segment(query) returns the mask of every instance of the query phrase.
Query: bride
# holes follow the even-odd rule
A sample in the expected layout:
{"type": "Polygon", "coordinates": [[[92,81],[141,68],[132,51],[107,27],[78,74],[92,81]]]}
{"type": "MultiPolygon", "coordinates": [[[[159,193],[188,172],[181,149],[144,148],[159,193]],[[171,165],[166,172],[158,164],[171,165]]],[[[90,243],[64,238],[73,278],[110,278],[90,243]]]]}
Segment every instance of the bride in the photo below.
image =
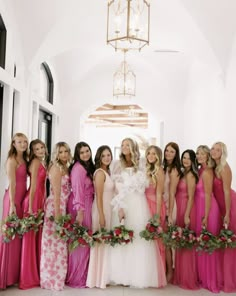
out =
{"type": "Polygon", "coordinates": [[[148,242],[139,237],[139,232],[144,230],[150,216],[145,196],[146,177],[145,168],[145,163],[141,164],[139,149],[137,143],[133,140],[129,138],[125,138],[122,142],[121,149],[120,160],[114,163],[112,170],[112,177],[115,182],[117,196],[116,194],[112,201],[113,209],[113,216],[112,221],[113,227],[119,225],[123,218],[126,228],[134,230],[134,242],[124,246],[116,246],[111,249],[110,284],[122,284],[140,288],[149,287],[159,287],[158,276],[158,272],[165,272],[157,270],[157,261],[161,260],[160,253],[156,252],[154,242],[148,242]]]}

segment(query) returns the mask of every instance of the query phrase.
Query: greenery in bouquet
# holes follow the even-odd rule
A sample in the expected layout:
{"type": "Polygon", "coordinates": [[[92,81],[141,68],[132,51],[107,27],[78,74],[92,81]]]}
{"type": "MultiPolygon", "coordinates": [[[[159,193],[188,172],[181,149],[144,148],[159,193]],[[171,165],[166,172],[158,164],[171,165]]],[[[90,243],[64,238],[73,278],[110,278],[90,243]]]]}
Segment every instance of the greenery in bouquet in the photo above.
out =
{"type": "Polygon", "coordinates": [[[102,229],[93,233],[93,239],[95,243],[102,243],[111,245],[110,244],[112,243],[113,235],[112,231],[109,231],[104,228],[100,228],[102,229]]]}
{"type": "Polygon", "coordinates": [[[37,232],[38,231],[41,226],[42,228],[43,222],[44,213],[42,210],[38,210],[38,212],[37,213],[27,214],[20,220],[20,227],[18,233],[19,235],[23,235],[23,234],[28,232],[32,230],[35,232],[37,232]]]}
{"type": "Polygon", "coordinates": [[[143,238],[148,241],[151,240],[158,239],[156,238],[161,238],[163,234],[163,229],[159,224],[157,221],[158,215],[154,215],[151,219],[149,219],[147,224],[145,230],[142,230],[139,235],[140,235],[141,238],[143,238]]]}
{"type": "Polygon", "coordinates": [[[55,221],[56,224],[56,229],[55,234],[61,239],[67,242],[68,243],[68,247],[70,252],[77,248],[79,246],[85,247],[88,246],[90,247],[93,246],[94,242],[92,234],[92,231],[87,229],[87,228],[80,225],[75,220],[71,218],[71,215],[62,215],[57,219],[55,220],[55,218],[51,216],[50,219],[51,221],[55,221]]]}
{"type": "Polygon", "coordinates": [[[20,228],[20,220],[16,214],[12,214],[8,216],[1,222],[1,231],[3,242],[8,243],[13,240],[18,233],[20,228]]]}
{"type": "Polygon", "coordinates": [[[191,249],[197,245],[197,238],[195,232],[187,227],[183,228],[182,227],[182,232],[180,236],[180,238],[178,244],[178,248],[182,248],[191,249]]]}
{"type": "Polygon", "coordinates": [[[196,251],[202,251],[207,252],[211,254],[212,253],[216,250],[220,248],[220,244],[217,236],[216,236],[210,232],[205,228],[203,228],[201,232],[199,237],[197,239],[198,242],[196,251]]]}
{"type": "Polygon", "coordinates": [[[176,225],[169,225],[168,228],[167,232],[163,232],[163,234],[162,236],[164,244],[169,248],[174,248],[174,249],[182,247],[180,243],[182,238],[183,233],[183,229],[180,227],[176,225]]]}
{"type": "Polygon", "coordinates": [[[92,231],[85,227],[80,225],[76,222],[75,221],[72,225],[72,229],[71,235],[68,241],[68,247],[70,252],[77,248],[78,246],[83,247],[92,247],[94,244],[93,234],[92,231]]]}
{"type": "Polygon", "coordinates": [[[120,225],[115,227],[111,230],[112,238],[109,245],[114,246],[118,244],[121,245],[125,245],[133,242],[134,235],[134,231],[126,228],[124,225],[120,225]]]}
{"type": "Polygon", "coordinates": [[[224,249],[225,248],[235,248],[236,246],[236,235],[232,230],[225,228],[221,230],[219,235],[218,238],[218,242],[220,246],[220,248],[224,249]]]}

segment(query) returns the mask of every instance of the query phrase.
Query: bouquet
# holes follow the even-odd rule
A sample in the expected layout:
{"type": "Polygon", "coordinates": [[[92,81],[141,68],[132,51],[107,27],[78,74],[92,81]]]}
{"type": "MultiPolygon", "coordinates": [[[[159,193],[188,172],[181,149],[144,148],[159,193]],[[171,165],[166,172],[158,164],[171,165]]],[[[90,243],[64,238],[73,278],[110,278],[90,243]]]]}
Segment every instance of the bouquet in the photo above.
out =
{"type": "Polygon", "coordinates": [[[1,224],[1,230],[3,241],[3,242],[8,243],[13,240],[18,233],[20,228],[20,220],[16,214],[12,214],[8,216],[3,220],[1,224]]]}
{"type": "Polygon", "coordinates": [[[145,230],[141,231],[139,234],[141,238],[143,238],[148,241],[151,240],[157,239],[162,237],[163,231],[162,227],[157,223],[157,219],[158,215],[154,215],[151,219],[148,220],[148,224],[146,226],[145,230]]]}
{"type": "Polygon", "coordinates": [[[196,246],[197,242],[197,238],[195,232],[191,230],[187,227],[183,228],[182,229],[182,233],[179,240],[178,244],[178,248],[182,248],[191,249],[195,246],[196,246]]]}
{"type": "Polygon", "coordinates": [[[167,232],[163,233],[163,241],[165,245],[169,248],[173,248],[175,249],[180,247],[180,242],[182,238],[183,233],[183,229],[181,227],[174,225],[170,225],[168,228],[167,232]]]}
{"type": "Polygon", "coordinates": [[[218,242],[220,246],[220,248],[224,249],[225,248],[235,248],[236,246],[236,236],[233,231],[226,228],[225,228],[221,230],[219,235],[218,238],[218,242]]]}
{"type": "Polygon", "coordinates": [[[113,228],[115,229],[111,230],[112,238],[110,242],[110,244],[111,246],[115,246],[116,244],[125,245],[133,242],[134,235],[134,231],[128,229],[122,224],[119,226],[113,228]]]}
{"type": "Polygon", "coordinates": [[[18,233],[21,235],[28,232],[32,230],[35,232],[37,232],[42,225],[43,223],[43,219],[44,213],[42,210],[38,210],[38,212],[36,213],[30,214],[26,214],[26,216],[22,219],[20,221],[20,228],[18,233]]]}
{"type": "Polygon", "coordinates": [[[208,229],[203,228],[201,232],[199,237],[197,239],[198,243],[196,251],[202,251],[210,253],[210,254],[215,251],[215,250],[220,248],[220,244],[217,237],[207,230],[208,229]]]}
{"type": "Polygon", "coordinates": [[[94,242],[98,243],[111,244],[113,236],[112,232],[105,229],[106,228],[101,228],[101,230],[99,231],[95,231],[97,232],[93,233],[93,238],[94,242]]]}
{"type": "Polygon", "coordinates": [[[68,243],[68,247],[70,252],[77,248],[79,246],[85,247],[88,246],[90,247],[93,246],[94,242],[92,234],[92,231],[88,230],[87,228],[80,225],[75,221],[71,218],[71,215],[63,215],[65,216],[61,216],[56,220],[52,215],[50,218],[51,221],[55,221],[56,225],[56,229],[55,234],[61,239],[67,242],[68,243]]]}

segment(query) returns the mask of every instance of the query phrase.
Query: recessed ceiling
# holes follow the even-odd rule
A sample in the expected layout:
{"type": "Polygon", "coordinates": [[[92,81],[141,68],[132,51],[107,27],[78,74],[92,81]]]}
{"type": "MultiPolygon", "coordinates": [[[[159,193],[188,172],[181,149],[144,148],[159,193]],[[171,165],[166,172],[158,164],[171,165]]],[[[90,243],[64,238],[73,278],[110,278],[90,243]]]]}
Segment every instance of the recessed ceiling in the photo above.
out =
{"type": "Polygon", "coordinates": [[[97,126],[95,127],[131,127],[144,128],[144,129],[148,128],[148,113],[139,106],[135,104],[114,105],[112,104],[104,104],[96,109],[93,113],[91,113],[86,121],[87,124],[92,124],[97,126]]]}

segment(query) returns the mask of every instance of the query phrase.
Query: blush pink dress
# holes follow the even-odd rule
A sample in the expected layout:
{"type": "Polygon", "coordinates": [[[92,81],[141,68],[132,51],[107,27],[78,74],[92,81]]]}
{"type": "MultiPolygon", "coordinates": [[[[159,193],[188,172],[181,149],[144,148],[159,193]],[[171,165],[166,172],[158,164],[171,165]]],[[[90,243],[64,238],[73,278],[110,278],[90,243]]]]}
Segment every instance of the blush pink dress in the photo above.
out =
{"type": "MultiPolygon", "coordinates": [[[[158,239],[156,242],[157,261],[158,271],[158,281],[161,287],[165,286],[167,284],[166,280],[165,269],[166,262],[165,255],[165,247],[161,239],[158,239]]],[[[155,215],[156,213],[157,206],[156,201],[156,187],[152,184],[151,184],[146,188],[145,193],[150,212],[151,216],[155,215]]],[[[161,215],[160,219],[161,221],[161,225],[164,231],[165,226],[166,222],[165,224],[166,210],[164,200],[162,200],[161,209],[161,215]]]]}
{"type": "MultiPolygon", "coordinates": [[[[193,290],[199,289],[197,274],[196,259],[196,249],[177,249],[175,256],[175,266],[173,283],[181,287],[181,288],[193,290]]],[[[186,181],[182,178],[179,182],[177,189],[176,195],[177,213],[176,224],[181,227],[185,227],[184,218],[187,206],[188,201],[188,197],[187,186],[186,181]]],[[[196,217],[195,209],[194,204],[190,213],[190,223],[189,227],[191,230],[195,229],[195,215],[196,217]]]]}
{"type": "MultiPolygon", "coordinates": [[[[36,233],[32,230],[24,234],[22,241],[21,264],[20,278],[19,287],[21,289],[27,289],[35,287],[40,285],[40,267],[41,249],[42,231],[42,227],[36,233]]],[[[37,177],[35,195],[34,193],[33,208],[32,206],[33,213],[37,213],[39,209],[40,210],[44,211],[44,206],[46,191],[45,183],[46,177],[46,170],[44,166],[40,164],[38,171],[37,177]]],[[[23,202],[23,209],[24,215],[28,213],[29,205],[29,199],[30,187],[23,202]]]]}
{"type": "MultiPolygon", "coordinates": [[[[221,267],[221,255],[220,251],[215,251],[211,254],[205,253],[206,252],[197,253],[197,266],[198,278],[200,286],[213,292],[217,293],[221,290],[222,286],[222,279],[223,277],[221,267]]],[[[202,229],[202,219],[205,214],[205,197],[204,186],[202,176],[204,170],[200,168],[199,173],[199,181],[196,187],[195,194],[196,218],[196,233],[198,237],[202,229]]],[[[221,227],[221,223],[219,207],[217,203],[214,195],[212,193],[211,200],[211,205],[208,220],[207,230],[214,234],[214,235],[218,235],[221,227]]]]}
{"type": "MultiPolygon", "coordinates": [[[[3,243],[1,235],[0,237],[0,289],[4,289],[8,286],[18,283],[20,271],[21,245],[21,238],[17,237],[9,243],[3,243]]],[[[24,164],[20,164],[16,171],[16,181],[15,200],[16,212],[19,218],[22,218],[22,207],[21,207],[23,199],[26,193],[26,188],[27,174],[26,165],[24,164]]],[[[10,205],[9,194],[9,188],[4,195],[3,204],[3,214],[2,219],[4,219],[8,216],[9,212],[10,205]]]]}
{"type": "MultiPolygon", "coordinates": [[[[102,288],[106,288],[106,286],[109,282],[109,272],[110,250],[110,246],[103,244],[96,244],[90,251],[90,258],[88,272],[87,282],[87,286],[91,288],[95,287],[102,288]]],[[[94,177],[98,170],[102,170],[104,172],[105,176],[104,188],[103,197],[103,210],[105,218],[106,224],[106,229],[109,230],[111,229],[111,216],[112,210],[111,201],[114,195],[114,183],[108,173],[101,169],[95,170],[94,177]]],[[[96,196],[93,203],[92,212],[92,228],[93,232],[100,230],[99,221],[99,216],[96,196]]]]}
{"type": "MultiPolygon", "coordinates": [[[[228,248],[223,251],[223,283],[224,281],[223,290],[226,292],[235,292],[236,290],[236,249],[232,249],[228,248]]],[[[223,217],[225,216],[226,209],[225,211],[225,201],[223,188],[223,184],[222,180],[216,177],[214,179],[213,189],[214,193],[215,196],[220,209],[220,213],[223,221],[223,217]]],[[[229,229],[231,229],[236,235],[236,192],[231,189],[230,196],[231,196],[230,219],[229,229]]]]}
{"type": "MultiPolygon", "coordinates": [[[[54,193],[51,187],[50,196],[46,199],[45,206],[45,213],[43,230],[42,237],[41,261],[40,264],[40,282],[41,288],[53,290],[63,290],[65,284],[65,280],[67,271],[67,260],[68,258],[67,243],[55,235],[56,224],[48,218],[51,216],[55,216],[54,197],[54,193]]],[[[69,195],[71,191],[69,176],[64,174],[61,179],[61,187],[60,210],[62,215],[66,215],[66,208],[69,195]]],[[[50,181],[50,174],[49,179],[50,181]]]]}

